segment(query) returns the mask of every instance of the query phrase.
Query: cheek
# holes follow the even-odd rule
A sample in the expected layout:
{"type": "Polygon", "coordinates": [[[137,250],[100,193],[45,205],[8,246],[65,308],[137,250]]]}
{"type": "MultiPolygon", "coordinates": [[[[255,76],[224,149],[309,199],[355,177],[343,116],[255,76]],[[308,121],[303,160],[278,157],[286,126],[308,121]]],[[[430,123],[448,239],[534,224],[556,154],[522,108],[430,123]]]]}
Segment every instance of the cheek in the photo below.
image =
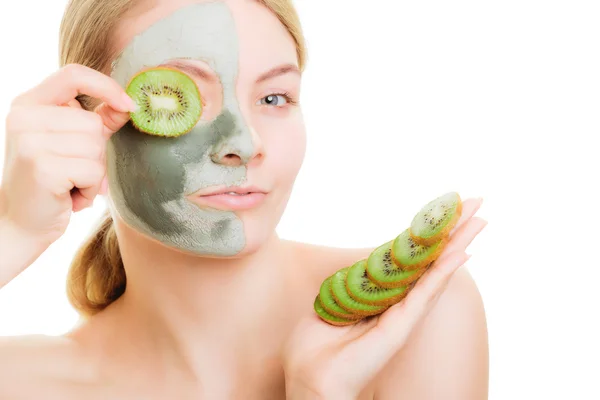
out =
{"type": "Polygon", "coordinates": [[[277,177],[278,183],[284,186],[294,181],[303,161],[306,149],[306,135],[304,123],[301,114],[299,110],[294,110],[285,117],[274,117],[264,118],[257,130],[263,143],[265,162],[266,172],[272,176],[277,177]]]}
{"type": "Polygon", "coordinates": [[[201,82],[197,82],[200,93],[202,98],[203,106],[201,120],[206,121],[211,121],[215,119],[222,111],[223,107],[223,88],[219,85],[208,85],[201,82]]]}

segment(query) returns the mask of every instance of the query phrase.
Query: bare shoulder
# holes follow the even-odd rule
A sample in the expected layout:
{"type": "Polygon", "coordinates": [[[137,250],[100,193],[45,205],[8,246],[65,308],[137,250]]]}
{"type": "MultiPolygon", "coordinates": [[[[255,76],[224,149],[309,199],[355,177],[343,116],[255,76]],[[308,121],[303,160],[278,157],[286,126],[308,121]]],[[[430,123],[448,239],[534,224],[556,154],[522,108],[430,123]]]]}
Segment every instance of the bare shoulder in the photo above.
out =
{"type": "Polygon", "coordinates": [[[319,285],[326,277],[331,275],[341,268],[347,267],[362,259],[367,258],[374,248],[342,248],[322,246],[318,245],[291,241],[286,241],[286,244],[294,255],[294,258],[304,265],[305,270],[312,281],[318,282],[319,285]]]}
{"type": "Polygon", "coordinates": [[[462,267],[453,276],[447,287],[423,322],[413,333],[404,349],[396,355],[377,379],[377,392],[380,399],[395,399],[400,387],[406,398],[417,398],[425,400],[443,398],[447,399],[480,400],[487,399],[488,386],[488,340],[486,319],[482,298],[474,280],[466,268],[462,267]]]}
{"type": "Polygon", "coordinates": [[[78,395],[71,389],[75,385],[80,387],[95,380],[96,372],[85,360],[84,352],[77,343],[67,337],[55,337],[40,335],[0,338],[0,374],[2,378],[0,382],[0,399],[36,399],[40,398],[51,399],[74,399],[78,395]]]}

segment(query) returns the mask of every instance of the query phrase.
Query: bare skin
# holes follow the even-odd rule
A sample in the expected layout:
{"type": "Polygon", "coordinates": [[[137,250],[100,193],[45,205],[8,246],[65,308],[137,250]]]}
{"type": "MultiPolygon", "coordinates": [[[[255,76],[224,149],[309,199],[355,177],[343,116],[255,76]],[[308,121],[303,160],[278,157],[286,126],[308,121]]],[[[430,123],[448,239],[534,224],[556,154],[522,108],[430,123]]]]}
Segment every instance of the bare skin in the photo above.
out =
{"type": "MultiPolygon", "coordinates": [[[[124,301],[118,301],[64,338],[32,337],[5,339],[0,348],[0,370],[6,379],[0,389],[3,398],[34,399],[114,399],[215,398],[282,399],[286,396],[281,347],[301,319],[312,314],[312,301],[322,279],[336,270],[369,253],[368,249],[347,250],[316,247],[299,243],[283,242],[291,254],[299,257],[288,267],[297,271],[312,263],[311,277],[304,280],[289,279],[285,288],[295,296],[284,297],[275,311],[286,319],[271,320],[259,326],[262,333],[235,335],[237,350],[229,349],[234,342],[222,340],[198,340],[193,345],[200,354],[196,357],[189,353],[170,354],[156,344],[157,339],[144,332],[145,326],[138,322],[135,314],[126,311],[124,301]],[[188,361],[196,366],[200,375],[194,374],[188,361]]],[[[467,271],[463,269],[456,273],[438,303],[421,325],[414,331],[406,345],[362,392],[360,399],[387,399],[406,398],[435,399],[441,388],[434,388],[434,383],[445,382],[444,392],[451,393],[453,387],[467,381],[471,387],[467,390],[460,388],[457,393],[469,393],[468,399],[485,399],[487,391],[487,344],[483,311],[476,288],[467,271]],[[461,361],[461,369],[451,368],[461,361]]],[[[162,339],[171,345],[169,337],[162,339]]]]}
{"type": "MultiPolygon", "coordinates": [[[[367,256],[373,249],[335,249],[281,240],[273,231],[287,201],[303,157],[304,131],[299,106],[282,109],[252,107],[271,88],[299,93],[300,77],[292,73],[261,87],[253,86],[257,76],[275,66],[295,62],[295,46],[275,18],[249,1],[228,1],[240,33],[240,72],[237,97],[252,99],[243,111],[254,132],[257,151],[248,165],[248,177],[252,184],[269,184],[270,206],[240,213],[249,239],[247,248],[237,258],[202,258],[176,251],[133,230],[112,210],[128,281],[124,296],[61,338],[37,337],[7,338],[0,340],[0,398],[15,399],[284,399],[334,398],[310,383],[296,387],[298,375],[289,372],[303,369],[328,371],[323,361],[297,361],[295,354],[307,352],[301,340],[291,353],[286,347],[303,322],[314,318],[312,302],[324,277],[367,256]]],[[[98,73],[75,68],[76,74],[59,74],[15,100],[7,125],[7,139],[15,152],[6,171],[0,193],[0,288],[16,276],[65,231],[71,210],[77,211],[90,204],[96,195],[104,193],[104,170],[85,176],[66,176],[68,168],[49,170],[47,165],[59,165],[67,158],[51,149],[58,136],[85,130],[88,134],[73,151],[94,170],[102,164],[102,152],[88,151],[99,146],[127,121],[127,104],[123,104],[120,89],[98,73]],[[95,112],[80,111],[73,96],[82,91],[104,102],[95,112]],[[64,128],[65,105],[78,118],[69,129],[64,128]],[[42,177],[31,159],[51,157],[54,161],[45,163],[42,177]],[[32,112],[40,115],[45,126],[30,126],[32,112]],[[77,186],[81,191],[72,197],[69,189],[77,186]],[[24,182],[22,197],[15,182],[24,182]],[[49,204],[40,212],[38,204],[49,204]]],[[[482,300],[467,270],[459,268],[466,258],[456,258],[456,265],[446,271],[447,286],[424,287],[419,293],[436,298],[393,325],[411,334],[403,342],[391,347],[390,359],[380,359],[376,368],[361,372],[362,358],[346,364],[341,377],[360,375],[366,383],[350,396],[362,399],[448,399],[477,400],[487,398],[487,337],[482,300]]],[[[117,35],[117,44],[122,48],[135,34],[175,8],[193,1],[160,0],[135,10],[125,18],[117,35]]],[[[474,216],[481,203],[472,198],[465,202],[465,216],[440,271],[454,254],[462,254],[486,223],[474,216]]],[[[384,317],[360,328],[366,332],[386,322],[384,317]]],[[[325,337],[310,337],[315,344],[325,337]]],[[[326,342],[337,346],[339,342],[326,338],[326,342]]]]}

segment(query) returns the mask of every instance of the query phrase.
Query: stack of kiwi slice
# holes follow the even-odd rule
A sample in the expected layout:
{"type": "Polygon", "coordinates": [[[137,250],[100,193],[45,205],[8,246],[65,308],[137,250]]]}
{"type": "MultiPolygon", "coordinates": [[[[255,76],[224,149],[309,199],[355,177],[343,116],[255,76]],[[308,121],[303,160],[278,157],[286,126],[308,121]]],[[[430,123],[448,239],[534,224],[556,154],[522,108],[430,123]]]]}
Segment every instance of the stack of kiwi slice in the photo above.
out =
{"type": "Polygon", "coordinates": [[[138,106],[136,110],[130,113],[131,121],[134,127],[140,131],[151,135],[167,137],[178,137],[190,131],[199,121],[203,110],[199,88],[193,79],[186,74],[176,69],[167,67],[147,68],[135,75],[129,82],[126,88],[126,92],[138,106]]]}
{"type": "Polygon", "coordinates": [[[360,260],[350,266],[341,269],[324,280],[314,302],[314,308],[319,317],[329,324],[341,326],[354,324],[366,317],[380,314],[390,307],[405,298],[418,280],[433,262],[438,258],[448,242],[450,233],[457,223],[462,213],[462,202],[458,193],[449,192],[426,204],[413,219],[411,225],[394,239],[385,243],[374,250],[367,259],[360,260]]]}

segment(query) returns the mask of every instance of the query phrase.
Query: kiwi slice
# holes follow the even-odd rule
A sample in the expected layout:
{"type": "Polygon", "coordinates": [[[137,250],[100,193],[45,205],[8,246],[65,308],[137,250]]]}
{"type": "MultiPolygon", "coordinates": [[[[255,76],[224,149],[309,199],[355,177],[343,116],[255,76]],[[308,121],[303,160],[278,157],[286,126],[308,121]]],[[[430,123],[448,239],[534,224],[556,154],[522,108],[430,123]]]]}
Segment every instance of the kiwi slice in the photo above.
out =
{"type": "Polygon", "coordinates": [[[357,262],[350,267],[346,279],[346,288],[350,297],[357,301],[365,304],[381,306],[389,306],[398,302],[407,294],[407,287],[391,288],[384,288],[376,284],[369,279],[366,271],[367,261],[368,260],[364,259],[357,262]]]}
{"type": "Polygon", "coordinates": [[[334,316],[330,314],[323,308],[318,295],[317,295],[314,302],[314,309],[318,316],[323,320],[331,325],[342,326],[354,324],[358,321],[355,320],[350,320],[334,316]]]}
{"type": "Polygon", "coordinates": [[[442,239],[441,241],[429,246],[418,245],[412,238],[408,228],[393,241],[391,249],[391,255],[394,262],[404,271],[413,271],[425,268],[438,258],[447,243],[447,239],[442,239]]]}
{"type": "Polygon", "coordinates": [[[385,288],[392,288],[405,286],[417,280],[425,270],[405,270],[394,262],[391,255],[391,248],[393,241],[390,241],[374,250],[368,258],[367,263],[367,272],[369,279],[378,285],[385,288]]]}
{"type": "Polygon", "coordinates": [[[388,306],[377,306],[361,303],[353,299],[348,293],[346,286],[346,278],[350,267],[346,267],[335,273],[331,278],[331,291],[334,299],[338,305],[347,311],[355,315],[359,315],[364,317],[379,314],[386,310],[388,306]]]}
{"type": "Polygon", "coordinates": [[[343,308],[337,303],[332,294],[331,286],[332,280],[331,276],[326,279],[323,282],[320,289],[319,297],[321,305],[326,312],[334,316],[346,319],[361,319],[361,316],[348,311],[343,308]]]}
{"type": "Polygon", "coordinates": [[[127,85],[126,92],[138,106],[137,110],[130,113],[132,124],[140,131],[153,135],[169,137],[177,137],[190,131],[198,122],[202,113],[202,106],[200,94],[198,87],[192,78],[179,70],[163,67],[159,67],[145,70],[135,75],[127,85]]]}
{"type": "Polygon", "coordinates": [[[414,218],[411,224],[409,232],[415,243],[426,246],[432,245],[445,237],[447,237],[458,221],[461,215],[462,209],[462,203],[459,194],[454,192],[450,192],[433,200],[423,207],[420,211],[414,218]]]}

